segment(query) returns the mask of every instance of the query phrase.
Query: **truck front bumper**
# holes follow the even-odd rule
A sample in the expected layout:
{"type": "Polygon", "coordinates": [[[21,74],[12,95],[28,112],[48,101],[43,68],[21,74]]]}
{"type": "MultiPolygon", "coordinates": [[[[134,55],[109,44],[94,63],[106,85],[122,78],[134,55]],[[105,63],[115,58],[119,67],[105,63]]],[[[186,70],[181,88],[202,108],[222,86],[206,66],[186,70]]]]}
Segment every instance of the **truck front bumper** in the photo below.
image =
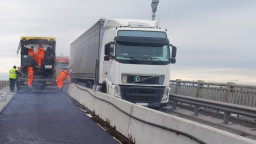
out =
{"type": "Polygon", "coordinates": [[[124,85],[120,85],[120,90],[121,98],[134,103],[145,106],[150,107],[161,107],[167,105],[168,100],[165,102],[162,101],[165,91],[166,87],[162,86],[136,86],[124,85]]]}

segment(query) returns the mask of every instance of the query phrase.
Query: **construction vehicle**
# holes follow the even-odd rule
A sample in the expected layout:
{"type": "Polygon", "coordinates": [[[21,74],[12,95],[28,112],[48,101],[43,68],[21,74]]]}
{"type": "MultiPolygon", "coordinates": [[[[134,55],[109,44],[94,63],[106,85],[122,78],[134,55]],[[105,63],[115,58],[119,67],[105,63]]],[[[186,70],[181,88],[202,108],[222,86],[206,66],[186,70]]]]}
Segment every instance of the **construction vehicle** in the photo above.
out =
{"type": "Polygon", "coordinates": [[[71,81],[78,83],[82,83],[86,86],[123,99],[145,106],[158,108],[167,105],[169,97],[170,64],[176,62],[176,47],[170,44],[168,39],[166,30],[158,28],[158,22],[149,20],[140,20],[118,19],[109,20],[105,19],[101,19],[85,32],[72,43],[71,42],[70,55],[71,81]]]}
{"type": "Polygon", "coordinates": [[[20,90],[27,87],[28,79],[28,74],[27,69],[28,67],[32,67],[34,72],[34,78],[32,84],[32,88],[39,89],[43,89],[46,87],[52,87],[56,86],[56,82],[55,61],[55,56],[56,42],[56,38],[54,37],[32,37],[22,36],[20,40],[19,46],[17,52],[18,55],[20,51],[21,65],[20,64],[22,76],[17,80],[17,89],[20,90]],[[38,62],[30,56],[28,54],[29,48],[34,47],[35,54],[36,52],[40,45],[43,47],[44,51],[44,58],[42,61],[42,65],[38,67],[38,62]]]}

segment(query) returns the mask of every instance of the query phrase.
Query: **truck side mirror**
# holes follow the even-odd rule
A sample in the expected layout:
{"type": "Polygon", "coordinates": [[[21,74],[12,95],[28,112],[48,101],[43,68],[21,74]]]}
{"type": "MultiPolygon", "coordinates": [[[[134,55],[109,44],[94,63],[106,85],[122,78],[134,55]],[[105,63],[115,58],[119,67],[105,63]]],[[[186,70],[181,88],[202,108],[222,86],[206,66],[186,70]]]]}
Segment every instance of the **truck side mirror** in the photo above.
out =
{"type": "Polygon", "coordinates": [[[113,53],[114,45],[116,43],[112,42],[110,42],[106,44],[105,47],[105,55],[109,56],[112,51],[113,53]]]}
{"type": "Polygon", "coordinates": [[[170,45],[172,48],[172,55],[171,53],[172,57],[170,58],[171,62],[172,63],[174,63],[172,64],[176,63],[176,56],[177,50],[176,46],[170,45]]]}

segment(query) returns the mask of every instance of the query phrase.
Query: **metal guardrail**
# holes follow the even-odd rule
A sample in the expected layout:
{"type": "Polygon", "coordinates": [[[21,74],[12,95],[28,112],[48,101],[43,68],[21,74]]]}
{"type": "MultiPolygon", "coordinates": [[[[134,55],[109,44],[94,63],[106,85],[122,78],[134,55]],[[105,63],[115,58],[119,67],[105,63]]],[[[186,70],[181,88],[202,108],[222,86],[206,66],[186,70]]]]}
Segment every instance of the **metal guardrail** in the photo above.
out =
{"type": "Polygon", "coordinates": [[[256,107],[256,86],[243,85],[239,85],[231,82],[226,83],[228,84],[220,83],[210,83],[202,81],[183,81],[178,79],[176,80],[171,80],[169,85],[171,88],[171,94],[177,94],[182,95],[199,98],[229,103],[253,107],[256,107]]]}
{"type": "Polygon", "coordinates": [[[0,81],[0,90],[4,88],[9,86],[9,81],[7,80],[3,81],[0,81]]]}
{"type": "Polygon", "coordinates": [[[229,117],[231,113],[245,116],[249,117],[256,118],[256,108],[252,107],[238,105],[234,104],[230,104],[223,102],[218,102],[210,100],[206,100],[206,99],[192,97],[179,95],[175,94],[170,94],[170,98],[169,96],[170,101],[172,101],[172,109],[175,110],[177,106],[178,101],[179,102],[191,104],[195,106],[194,111],[195,115],[198,115],[200,106],[201,107],[205,107],[218,110],[224,112],[224,123],[227,124],[228,124],[229,117]]]}

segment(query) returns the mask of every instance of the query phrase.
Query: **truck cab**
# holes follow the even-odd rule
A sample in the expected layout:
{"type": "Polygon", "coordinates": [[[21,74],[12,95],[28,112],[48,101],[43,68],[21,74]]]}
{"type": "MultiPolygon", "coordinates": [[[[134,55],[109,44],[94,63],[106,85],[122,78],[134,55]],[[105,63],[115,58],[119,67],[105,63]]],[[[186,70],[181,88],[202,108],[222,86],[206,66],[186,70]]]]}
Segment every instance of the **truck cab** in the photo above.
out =
{"type": "Polygon", "coordinates": [[[99,82],[103,83],[102,90],[103,91],[109,94],[132,102],[138,104],[150,107],[159,107],[168,105],[169,96],[170,64],[176,62],[176,47],[172,46],[169,42],[166,31],[158,28],[156,21],[150,21],[134,20],[131,22],[124,20],[116,20],[121,25],[111,28],[105,30],[105,36],[103,39],[103,43],[102,48],[105,53],[101,53],[101,57],[105,57],[101,61],[100,73],[99,82]]]}

